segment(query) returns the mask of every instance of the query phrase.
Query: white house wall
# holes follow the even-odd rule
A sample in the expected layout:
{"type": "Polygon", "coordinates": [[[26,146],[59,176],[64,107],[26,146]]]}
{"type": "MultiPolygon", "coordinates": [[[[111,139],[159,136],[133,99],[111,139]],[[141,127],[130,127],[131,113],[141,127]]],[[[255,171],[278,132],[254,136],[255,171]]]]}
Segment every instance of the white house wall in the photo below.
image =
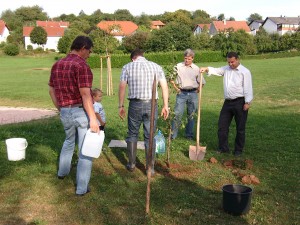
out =
{"type": "Polygon", "coordinates": [[[8,29],[6,28],[8,27],[5,27],[3,32],[4,33],[0,35],[0,44],[2,42],[6,42],[7,38],[9,35],[10,34],[8,29]]]}
{"type": "Polygon", "coordinates": [[[268,19],[264,24],[263,27],[267,33],[271,34],[273,33],[277,33],[277,24],[272,21],[268,19]]]}
{"type": "Polygon", "coordinates": [[[58,42],[61,37],[47,37],[47,43],[43,46],[31,43],[30,38],[31,37],[25,37],[25,45],[26,51],[28,46],[28,45],[32,45],[33,49],[35,49],[39,47],[42,47],[44,50],[49,49],[55,49],[53,50],[58,51],[57,47],[58,43],[58,42]]]}

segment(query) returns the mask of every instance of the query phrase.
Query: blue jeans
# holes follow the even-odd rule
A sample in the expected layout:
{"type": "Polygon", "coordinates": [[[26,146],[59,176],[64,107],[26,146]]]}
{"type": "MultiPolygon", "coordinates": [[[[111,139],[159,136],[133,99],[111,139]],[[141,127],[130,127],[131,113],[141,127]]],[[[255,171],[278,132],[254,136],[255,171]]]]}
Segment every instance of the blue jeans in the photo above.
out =
{"type": "MultiPolygon", "coordinates": [[[[145,155],[147,160],[147,151],[149,148],[150,129],[151,109],[151,101],[147,101],[147,102],[139,100],[130,100],[129,104],[128,115],[128,134],[126,140],[126,142],[136,142],[138,141],[139,131],[141,124],[143,123],[144,140],[145,148],[145,155]]],[[[158,115],[157,108],[157,103],[155,106],[154,131],[155,133],[156,127],[156,123],[158,115]]],[[[154,163],[155,155],[155,140],[153,139],[152,159],[152,163],[154,163]]]]}
{"type": "Polygon", "coordinates": [[[181,120],[184,112],[185,106],[186,104],[187,108],[187,122],[185,132],[186,137],[189,138],[193,138],[194,122],[194,117],[198,107],[198,94],[195,90],[195,92],[188,92],[182,91],[176,95],[176,104],[174,109],[175,117],[172,123],[172,139],[176,138],[178,134],[178,131],[181,125],[181,120]]]}
{"type": "Polygon", "coordinates": [[[78,140],[79,156],[77,167],[76,182],[77,185],[76,190],[76,194],[86,194],[88,185],[90,179],[92,167],[92,162],[93,158],[85,156],[81,154],[81,149],[85,134],[88,128],[89,122],[88,117],[86,113],[83,108],[76,107],[74,108],[61,108],[60,114],[60,118],[65,130],[66,137],[61,150],[59,161],[59,165],[58,176],[65,176],[69,174],[71,167],[71,162],[75,147],[76,139],[78,140]]]}

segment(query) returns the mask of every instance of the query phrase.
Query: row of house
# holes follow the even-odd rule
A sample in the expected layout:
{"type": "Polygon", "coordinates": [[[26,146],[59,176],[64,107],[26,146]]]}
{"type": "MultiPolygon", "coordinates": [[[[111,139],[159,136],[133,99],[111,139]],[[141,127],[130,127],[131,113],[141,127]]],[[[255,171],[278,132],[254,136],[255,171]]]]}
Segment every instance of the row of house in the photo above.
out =
{"type": "MultiPolygon", "coordinates": [[[[102,21],[96,25],[97,27],[112,35],[121,42],[123,38],[132,34],[136,32],[138,28],[136,24],[131,21],[102,21]]],[[[69,26],[69,22],[45,21],[36,21],[36,26],[40,26],[44,28],[47,33],[47,43],[43,47],[45,49],[52,49],[57,50],[58,40],[63,36],[65,31],[69,26]]],[[[36,44],[31,43],[30,38],[30,34],[34,27],[23,27],[23,34],[25,46],[27,50],[28,45],[32,45],[33,49],[35,49],[38,47],[42,47],[36,44]]],[[[159,29],[166,25],[160,21],[151,21],[151,29],[159,29]]]]}
{"type": "Polygon", "coordinates": [[[195,35],[199,34],[205,30],[207,32],[212,36],[216,34],[221,31],[224,31],[231,28],[236,31],[241,29],[250,34],[255,35],[258,30],[262,27],[266,32],[270,34],[275,33],[282,35],[286,33],[293,33],[299,28],[300,24],[300,16],[296,17],[286,17],[280,16],[282,17],[268,17],[264,20],[253,20],[248,25],[247,21],[214,21],[209,24],[197,24],[193,31],[195,35]]]}
{"type": "MultiPolygon", "coordinates": [[[[207,32],[212,36],[217,34],[230,28],[236,31],[241,29],[250,34],[255,35],[261,26],[269,33],[277,33],[282,35],[288,32],[293,33],[299,28],[300,22],[300,17],[284,17],[268,17],[264,20],[255,20],[248,24],[246,21],[214,21],[209,24],[197,24],[193,31],[194,35],[199,34],[205,30],[207,32]]],[[[57,21],[36,21],[36,26],[40,26],[44,28],[48,35],[47,42],[43,47],[45,49],[52,49],[57,50],[57,46],[59,39],[63,36],[65,31],[70,26],[69,22],[57,21]]],[[[120,41],[125,37],[133,34],[137,31],[138,27],[136,24],[131,21],[102,21],[96,25],[101,29],[110,34],[120,41]]],[[[30,44],[35,49],[42,46],[31,43],[30,38],[30,34],[34,27],[23,27],[23,35],[26,49],[30,44]]],[[[0,20],[0,43],[6,40],[9,35],[9,29],[3,20],[0,20]]],[[[151,30],[161,28],[166,25],[160,21],[151,21],[151,30]]]]}

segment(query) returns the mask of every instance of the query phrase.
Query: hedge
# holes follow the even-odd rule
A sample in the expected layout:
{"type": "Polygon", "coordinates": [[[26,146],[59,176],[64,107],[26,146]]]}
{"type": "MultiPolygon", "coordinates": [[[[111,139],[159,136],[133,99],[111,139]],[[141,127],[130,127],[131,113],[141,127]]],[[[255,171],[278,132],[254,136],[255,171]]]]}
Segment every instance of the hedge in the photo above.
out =
{"type": "MultiPolygon", "coordinates": [[[[183,61],[184,55],[183,57],[183,52],[160,52],[156,53],[144,53],[145,57],[149,60],[157,63],[162,66],[165,66],[177,63],[183,61]]],[[[225,62],[226,60],[222,55],[221,51],[195,51],[195,56],[194,63],[213,62],[225,62]]],[[[247,55],[240,57],[243,59],[258,59],[279,58],[300,56],[300,51],[288,51],[286,52],[281,52],[267,53],[255,55],[247,55]]],[[[126,64],[130,62],[130,54],[113,54],[111,57],[111,64],[113,68],[122,68],[126,64]]],[[[100,68],[100,56],[96,54],[92,54],[88,59],[88,63],[92,69],[95,68],[100,68]]],[[[102,58],[102,64],[103,68],[107,68],[107,61],[105,56],[101,56],[102,58]]],[[[61,58],[65,55],[60,55],[55,57],[55,61],[61,58]]]]}
{"type": "MultiPolygon", "coordinates": [[[[183,57],[183,52],[159,52],[157,53],[145,53],[144,56],[149,60],[157,63],[160,65],[168,65],[178,63],[178,62],[183,61],[184,55],[183,57]]],[[[222,56],[221,52],[213,51],[195,51],[195,56],[194,63],[205,62],[211,62],[224,61],[224,57],[222,56]]],[[[111,56],[111,64],[113,68],[121,68],[126,64],[130,62],[130,54],[115,54],[111,56]]],[[[89,64],[91,68],[100,68],[100,59],[99,55],[91,55],[88,60],[88,64],[89,64]]],[[[107,67],[106,58],[105,56],[102,56],[102,65],[105,69],[107,67]]]]}

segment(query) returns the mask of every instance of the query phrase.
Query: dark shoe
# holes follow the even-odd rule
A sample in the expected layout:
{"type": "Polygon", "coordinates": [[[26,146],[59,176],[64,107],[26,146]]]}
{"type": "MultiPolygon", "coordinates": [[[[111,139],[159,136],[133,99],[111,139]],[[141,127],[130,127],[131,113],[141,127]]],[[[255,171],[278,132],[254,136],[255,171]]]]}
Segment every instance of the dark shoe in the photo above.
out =
{"type": "Polygon", "coordinates": [[[128,171],[133,172],[135,168],[136,167],[131,168],[133,167],[130,167],[130,165],[127,165],[126,168],[128,171]]]}
{"type": "Polygon", "coordinates": [[[235,151],[234,154],[235,157],[239,157],[242,156],[242,152],[240,151],[235,151]]]}
{"type": "Polygon", "coordinates": [[[229,152],[230,151],[219,150],[217,150],[217,153],[220,154],[225,154],[223,153],[228,154],[229,152]]]}
{"type": "Polygon", "coordinates": [[[57,176],[57,178],[63,180],[65,177],[66,176],[57,176]]]}
{"type": "Polygon", "coordinates": [[[90,187],[88,187],[87,190],[87,192],[83,194],[76,194],[76,196],[81,197],[88,193],[92,192],[91,191],[90,187]]]}

